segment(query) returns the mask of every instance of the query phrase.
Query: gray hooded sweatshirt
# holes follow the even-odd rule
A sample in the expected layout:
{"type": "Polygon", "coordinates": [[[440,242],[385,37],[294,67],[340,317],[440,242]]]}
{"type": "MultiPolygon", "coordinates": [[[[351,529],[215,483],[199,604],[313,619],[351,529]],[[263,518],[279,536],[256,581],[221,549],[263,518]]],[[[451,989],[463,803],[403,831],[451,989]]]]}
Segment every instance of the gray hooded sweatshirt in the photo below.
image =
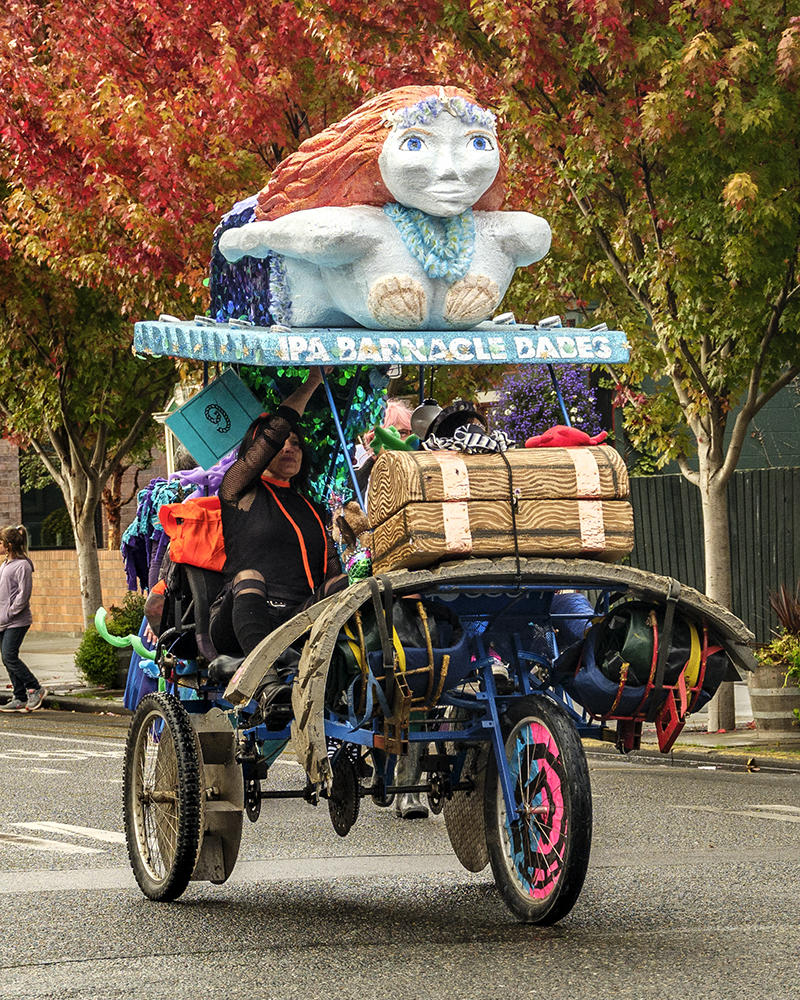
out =
{"type": "Polygon", "coordinates": [[[32,562],[26,556],[6,561],[0,565],[0,631],[10,628],[31,625],[33,620],[30,605],[30,598],[32,590],[32,576],[34,569],[32,562]]]}

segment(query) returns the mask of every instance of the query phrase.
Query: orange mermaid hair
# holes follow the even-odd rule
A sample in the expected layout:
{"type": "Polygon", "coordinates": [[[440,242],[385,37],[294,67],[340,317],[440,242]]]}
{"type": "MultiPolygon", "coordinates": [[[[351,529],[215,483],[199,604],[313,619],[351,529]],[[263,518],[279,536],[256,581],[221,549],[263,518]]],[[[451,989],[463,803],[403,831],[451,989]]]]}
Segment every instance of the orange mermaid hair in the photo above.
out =
{"type": "MultiPolygon", "coordinates": [[[[259,193],[255,219],[273,220],[291,212],[318,207],[364,205],[380,207],[394,200],[383,182],[378,165],[378,158],[389,131],[384,120],[385,114],[408,108],[431,96],[459,97],[472,104],[477,104],[471,95],[455,87],[405,86],[384,93],[367,101],[341,120],[303,142],[297,150],[278,165],[266,187],[259,193]]],[[[503,203],[507,170],[505,154],[500,149],[500,169],[492,184],[473,207],[478,210],[497,211],[503,203]]]]}

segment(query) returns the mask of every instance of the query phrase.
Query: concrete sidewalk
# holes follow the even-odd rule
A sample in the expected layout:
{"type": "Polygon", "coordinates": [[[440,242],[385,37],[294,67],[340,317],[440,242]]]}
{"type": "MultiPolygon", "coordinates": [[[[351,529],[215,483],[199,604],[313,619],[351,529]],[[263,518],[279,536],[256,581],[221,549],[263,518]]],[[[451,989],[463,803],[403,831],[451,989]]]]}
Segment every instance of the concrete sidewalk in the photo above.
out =
{"type": "MultiPolygon", "coordinates": [[[[79,673],[74,661],[74,656],[82,638],[71,634],[29,631],[24,640],[20,652],[20,657],[27,665],[39,682],[49,692],[44,701],[44,707],[89,712],[107,711],[116,714],[128,714],[122,703],[123,692],[89,687],[79,673]]],[[[5,667],[0,662],[0,701],[4,703],[12,697],[11,684],[5,667]]]]}
{"type": "MultiPolygon", "coordinates": [[[[641,754],[654,755],[659,760],[690,758],[722,765],[757,766],[764,764],[767,756],[779,766],[784,754],[788,765],[800,771],[800,729],[784,732],[761,732],[753,728],[753,716],[746,684],[737,682],[735,689],[737,728],[731,732],[707,733],[707,712],[700,712],[691,716],[689,722],[679,737],[671,754],[666,757],[658,752],[654,726],[644,726],[641,754]]],[[[50,691],[44,702],[45,708],[73,711],[104,712],[114,714],[129,714],[122,704],[123,692],[87,687],[74,665],[74,654],[80,642],[79,637],[61,633],[29,632],[24,641],[20,654],[40,683],[50,691]]],[[[11,687],[6,670],[0,663],[0,703],[11,699],[11,687]]],[[[616,753],[611,745],[591,742],[592,749],[604,749],[616,753]]]]}

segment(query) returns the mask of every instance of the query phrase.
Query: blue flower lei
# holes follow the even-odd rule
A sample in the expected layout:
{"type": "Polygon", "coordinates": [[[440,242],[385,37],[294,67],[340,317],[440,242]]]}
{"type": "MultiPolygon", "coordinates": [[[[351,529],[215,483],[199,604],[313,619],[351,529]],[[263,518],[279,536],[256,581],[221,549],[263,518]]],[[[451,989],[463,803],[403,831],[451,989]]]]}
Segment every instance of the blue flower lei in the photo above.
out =
{"type": "Polygon", "coordinates": [[[473,214],[471,209],[456,217],[440,220],[444,225],[444,239],[438,236],[433,224],[433,218],[420,210],[406,207],[396,203],[391,203],[384,206],[383,210],[397,228],[406,247],[431,278],[441,278],[450,283],[458,281],[468,273],[474,255],[475,235],[473,214]]]}

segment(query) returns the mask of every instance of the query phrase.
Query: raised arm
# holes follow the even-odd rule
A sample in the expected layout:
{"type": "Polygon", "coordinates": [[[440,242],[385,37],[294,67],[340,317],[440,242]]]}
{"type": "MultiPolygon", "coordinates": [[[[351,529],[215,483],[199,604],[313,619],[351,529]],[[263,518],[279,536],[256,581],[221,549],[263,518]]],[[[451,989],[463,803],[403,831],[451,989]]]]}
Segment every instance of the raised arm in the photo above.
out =
{"type": "Polygon", "coordinates": [[[331,207],[311,209],[293,212],[272,221],[256,221],[227,231],[220,237],[219,248],[225,259],[233,263],[245,256],[264,258],[273,252],[286,256],[306,260],[320,266],[337,266],[354,261],[376,247],[379,241],[378,210],[362,206],[353,208],[331,207]]]}
{"type": "Polygon", "coordinates": [[[276,413],[256,426],[242,453],[227,470],[220,485],[219,496],[223,503],[249,508],[251,502],[243,502],[263,472],[282,448],[289,434],[296,429],[298,419],[304,411],[312,395],[322,380],[322,371],[318,368],[312,368],[305,382],[292,392],[277,409],[276,413]]]}

